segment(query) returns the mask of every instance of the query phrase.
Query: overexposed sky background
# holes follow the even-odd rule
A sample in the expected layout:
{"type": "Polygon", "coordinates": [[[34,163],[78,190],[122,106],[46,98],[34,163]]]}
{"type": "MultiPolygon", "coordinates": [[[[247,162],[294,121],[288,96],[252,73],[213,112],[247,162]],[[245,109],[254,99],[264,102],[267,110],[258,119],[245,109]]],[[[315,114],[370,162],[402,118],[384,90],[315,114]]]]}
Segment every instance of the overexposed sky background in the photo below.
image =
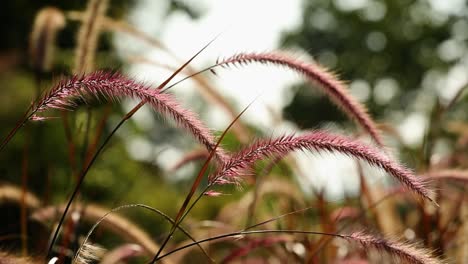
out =
{"type": "MultiPolygon", "coordinates": [[[[301,20],[301,0],[279,1],[268,1],[264,0],[254,1],[241,0],[237,1],[216,1],[212,0],[194,1],[196,8],[202,10],[202,15],[199,19],[193,20],[186,14],[182,12],[174,12],[165,19],[163,17],[169,8],[168,1],[160,1],[140,0],[129,16],[129,21],[138,28],[160,40],[181,59],[188,59],[216,35],[221,34],[219,38],[194,61],[191,65],[199,69],[212,64],[220,57],[230,56],[242,51],[268,51],[277,49],[280,38],[282,32],[293,29],[301,20]]],[[[212,78],[220,92],[228,97],[234,98],[240,110],[261,94],[258,100],[244,117],[248,120],[267,127],[272,124],[271,115],[265,107],[266,105],[280,111],[292,96],[284,96],[289,84],[298,78],[292,73],[273,67],[254,65],[241,69],[217,70],[219,77],[212,78]]],[[[153,61],[178,65],[164,53],[154,49],[143,47],[144,53],[136,47],[134,39],[128,38],[124,41],[118,41],[117,45],[125,55],[130,48],[133,52],[153,61]]],[[[143,80],[158,82],[171,73],[149,65],[139,64],[130,70],[131,74],[143,80]]],[[[211,125],[218,129],[224,128],[230,121],[223,116],[214,115],[209,117],[208,121],[215,120],[211,125]]],[[[183,85],[172,91],[178,94],[190,94],[194,90],[183,85]]]]}
{"type": "MultiPolygon", "coordinates": [[[[280,37],[283,32],[296,28],[302,20],[301,0],[276,1],[258,0],[217,1],[213,0],[189,1],[180,1],[202,12],[201,18],[192,19],[185,13],[177,11],[166,17],[169,7],[169,0],[139,0],[127,19],[131,24],[162,42],[181,59],[188,59],[216,35],[222,35],[190,64],[196,69],[201,69],[214,63],[217,58],[230,56],[239,52],[269,51],[278,49],[280,37]]],[[[241,118],[260,128],[269,135],[277,135],[293,131],[299,131],[293,124],[286,122],[277,125],[272,113],[281,115],[283,107],[289,103],[293,95],[290,89],[291,84],[301,81],[300,76],[280,68],[258,65],[245,67],[217,70],[218,76],[209,76],[220,93],[233,101],[236,108],[240,110],[257,98],[255,102],[241,118]]],[[[312,186],[326,188],[328,197],[339,198],[344,192],[353,193],[358,190],[358,183],[356,165],[353,160],[341,156],[325,154],[297,154],[297,160],[303,175],[299,180],[306,189],[312,186]]],[[[135,158],[152,160],[162,167],[171,167],[187,150],[166,146],[153,145],[143,138],[136,138],[129,141],[129,150],[135,158]],[[167,149],[155,159],[154,154],[163,148],[167,149]]],[[[162,64],[180,65],[163,52],[147,46],[128,36],[117,34],[115,44],[123,57],[133,54],[162,64]]],[[[399,123],[398,130],[405,136],[404,141],[410,145],[420,144],[427,124],[427,116],[421,112],[406,113],[399,123]]],[[[138,79],[157,84],[169,76],[172,72],[146,64],[136,64],[128,69],[128,73],[138,79]]],[[[435,11],[445,15],[460,13],[464,4],[462,0],[446,1],[430,0],[429,2],[435,11]]],[[[217,108],[202,116],[211,128],[222,130],[230,123],[230,118],[217,108]]],[[[196,106],[193,102],[196,91],[193,83],[188,82],[171,89],[187,107],[196,106]]],[[[350,86],[351,93],[363,101],[367,100],[371,90],[368,83],[356,79],[350,86]]],[[[333,3],[342,10],[355,10],[366,6],[371,0],[334,0],[333,3]]],[[[458,83],[450,84],[450,80],[460,80],[448,76],[438,79],[444,81],[440,85],[441,94],[449,98],[455,92],[449,87],[457,87],[458,83]]],[[[141,111],[134,117],[150,131],[154,125],[149,112],[141,111]]],[[[392,81],[384,78],[381,86],[391,95],[392,81]]],[[[304,60],[313,60],[300,51],[288,51],[304,60]]],[[[372,169],[372,180],[379,180],[381,175],[372,169]]],[[[379,90],[378,83],[374,89],[374,93],[379,90]]]]}

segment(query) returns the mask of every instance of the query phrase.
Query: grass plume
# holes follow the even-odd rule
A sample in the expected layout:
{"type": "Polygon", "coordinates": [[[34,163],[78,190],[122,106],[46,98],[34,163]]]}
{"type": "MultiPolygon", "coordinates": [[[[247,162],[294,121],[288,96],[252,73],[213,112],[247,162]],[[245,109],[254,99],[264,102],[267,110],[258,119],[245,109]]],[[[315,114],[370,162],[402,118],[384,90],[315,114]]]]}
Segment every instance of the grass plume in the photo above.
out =
{"type": "Polygon", "coordinates": [[[72,263],[73,264],[91,264],[97,262],[95,261],[99,261],[104,254],[105,253],[105,249],[101,248],[100,246],[94,245],[90,243],[86,243],[82,248],[79,253],[80,253],[77,257],[72,263]]]}
{"type": "Polygon", "coordinates": [[[328,97],[353,120],[355,120],[373,139],[379,146],[384,146],[381,136],[376,124],[369,115],[366,108],[350,95],[344,83],[338,79],[335,75],[318,64],[307,63],[295,59],[285,54],[269,52],[270,53],[242,53],[217,61],[216,65],[224,66],[233,65],[246,65],[252,63],[258,63],[284,66],[307,77],[312,83],[317,84],[328,97]]]}
{"type": "MultiPolygon", "coordinates": [[[[86,95],[92,96],[98,98],[103,97],[110,100],[116,100],[123,97],[136,98],[146,102],[157,112],[174,120],[176,124],[185,129],[210,151],[213,149],[216,144],[214,137],[209,129],[198,118],[196,114],[189,110],[182,107],[171,94],[163,93],[158,89],[150,89],[150,86],[132,80],[118,73],[113,73],[99,71],[80,76],[75,76],[60,82],[36,104],[33,113],[42,112],[48,109],[71,109],[77,106],[75,99],[82,98],[86,95]]],[[[217,148],[217,157],[222,161],[225,155],[221,148],[217,148]]],[[[33,119],[42,118],[35,113],[31,118],[33,119]]]]}
{"type": "Polygon", "coordinates": [[[433,192],[426,187],[423,181],[415,176],[413,172],[394,161],[384,154],[377,150],[358,141],[342,136],[328,133],[321,131],[312,131],[299,136],[290,135],[277,138],[259,141],[241,150],[235,154],[215,173],[210,176],[210,181],[221,184],[238,182],[240,175],[244,174],[257,161],[270,157],[283,157],[293,151],[300,150],[323,151],[334,153],[339,153],[360,159],[368,163],[384,170],[399,181],[409,189],[423,197],[432,201],[433,192]]]}
{"type": "Polygon", "coordinates": [[[390,254],[394,258],[399,260],[405,263],[412,264],[438,264],[443,262],[432,256],[432,255],[428,250],[416,247],[407,243],[404,243],[380,238],[376,236],[370,235],[364,232],[355,232],[343,237],[351,241],[356,242],[362,245],[366,250],[370,248],[376,249],[378,252],[390,254]]]}

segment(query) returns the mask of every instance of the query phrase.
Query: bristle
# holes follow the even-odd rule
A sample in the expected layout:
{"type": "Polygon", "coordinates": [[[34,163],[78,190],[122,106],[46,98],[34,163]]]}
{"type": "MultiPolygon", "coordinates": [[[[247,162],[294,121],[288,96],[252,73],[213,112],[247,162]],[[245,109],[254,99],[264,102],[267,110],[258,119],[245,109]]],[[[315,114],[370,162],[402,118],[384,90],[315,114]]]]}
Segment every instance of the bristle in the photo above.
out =
{"type": "Polygon", "coordinates": [[[241,53],[225,59],[218,62],[217,65],[221,66],[238,65],[242,66],[254,62],[266,64],[279,65],[284,66],[306,76],[311,81],[319,86],[328,97],[352,119],[356,121],[363,129],[369,133],[375,142],[380,146],[384,146],[380,133],[375,123],[368,114],[366,107],[361,104],[353,97],[349,93],[344,83],[336,78],[335,74],[330,72],[318,64],[307,63],[294,59],[287,55],[279,53],[241,53]]]}
{"type": "Polygon", "coordinates": [[[94,263],[99,260],[103,255],[105,251],[106,250],[96,245],[90,244],[91,243],[86,243],[81,249],[78,256],[77,257],[73,262],[73,264],[89,264],[94,263]]]}

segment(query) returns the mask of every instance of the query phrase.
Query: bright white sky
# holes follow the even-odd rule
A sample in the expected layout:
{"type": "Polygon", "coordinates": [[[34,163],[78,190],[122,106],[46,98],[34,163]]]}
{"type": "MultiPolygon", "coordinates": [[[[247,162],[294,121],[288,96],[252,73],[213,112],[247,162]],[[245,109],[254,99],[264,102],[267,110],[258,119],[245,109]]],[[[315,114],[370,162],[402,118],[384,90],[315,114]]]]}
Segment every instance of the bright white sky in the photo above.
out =
{"type": "MultiPolygon", "coordinates": [[[[155,36],[174,52],[182,59],[188,59],[199,49],[220,32],[220,37],[191,64],[196,68],[200,69],[215,62],[218,57],[230,56],[242,51],[267,51],[276,49],[282,32],[295,27],[301,20],[300,0],[279,1],[257,0],[220,1],[208,0],[186,2],[202,9],[203,14],[200,19],[193,20],[184,13],[176,11],[163,21],[161,17],[166,13],[168,1],[159,1],[139,0],[138,4],[129,17],[130,22],[143,31],[155,36]]],[[[279,113],[290,97],[286,96],[284,91],[293,80],[297,80],[297,76],[287,71],[275,68],[255,65],[241,69],[217,70],[219,77],[212,78],[220,92],[229,97],[235,98],[240,110],[258,96],[262,95],[244,117],[245,119],[267,127],[272,125],[271,114],[266,110],[267,105],[279,113]]],[[[131,70],[131,74],[145,80],[158,82],[170,73],[148,65],[139,65],[131,70]]],[[[168,56],[156,50],[150,50],[146,49],[144,53],[137,52],[149,59],[160,62],[172,62],[168,56]]],[[[225,116],[216,115],[208,117],[208,121],[215,120],[209,124],[218,129],[224,128],[229,121],[225,116]]],[[[181,86],[172,91],[179,94],[192,93],[193,89],[187,89],[187,86],[181,86]]],[[[120,45],[126,48],[135,45],[135,39],[131,39],[120,45]]]]}
{"type": "MultiPolygon", "coordinates": [[[[301,0],[276,1],[266,0],[254,0],[220,1],[213,0],[185,1],[188,5],[203,9],[202,17],[194,21],[182,12],[175,12],[163,20],[168,8],[168,1],[139,0],[136,7],[129,15],[128,20],[133,25],[158,39],[183,59],[189,58],[217,34],[222,33],[218,39],[191,64],[196,68],[201,69],[208,65],[213,64],[218,57],[229,56],[241,51],[268,51],[277,49],[282,32],[295,28],[301,20],[301,0]]],[[[242,118],[262,128],[270,134],[279,134],[298,129],[289,124],[283,124],[281,128],[273,126],[273,119],[267,107],[280,114],[284,106],[289,103],[292,95],[288,89],[292,83],[300,80],[297,75],[274,67],[255,66],[248,67],[217,70],[219,77],[211,76],[219,92],[235,101],[239,110],[258,97],[254,104],[242,118]]],[[[348,158],[332,155],[307,155],[299,154],[298,162],[307,179],[302,182],[304,186],[325,186],[330,197],[340,197],[344,191],[357,192],[357,178],[355,163],[348,158]]],[[[126,55],[132,53],[160,63],[174,64],[173,60],[163,53],[140,44],[137,40],[118,35],[115,42],[116,48],[126,55]]],[[[131,67],[128,72],[136,78],[157,84],[171,73],[149,65],[140,64],[131,67]]],[[[134,157],[146,159],[154,153],[143,139],[130,140],[129,149],[134,157]]],[[[223,129],[231,120],[219,111],[210,111],[211,115],[203,117],[213,129],[223,129]]],[[[171,162],[176,162],[184,150],[169,149],[154,162],[171,167],[171,162]]],[[[194,91],[189,83],[171,90],[183,101],[184,105],[190,105],[194,91]]],[[[407,122],[402,124],[410,129],[424,128],[424,117],[411,115],[416,122],[407,122]]],[[[141,110],[135,118],[150,126],[149,115],[141,110]]],[[[337,4],[350,2],[335,0],[337,4]]],[[[353,1],[356,3],[367,2],[359,0],[353,1]]]]}

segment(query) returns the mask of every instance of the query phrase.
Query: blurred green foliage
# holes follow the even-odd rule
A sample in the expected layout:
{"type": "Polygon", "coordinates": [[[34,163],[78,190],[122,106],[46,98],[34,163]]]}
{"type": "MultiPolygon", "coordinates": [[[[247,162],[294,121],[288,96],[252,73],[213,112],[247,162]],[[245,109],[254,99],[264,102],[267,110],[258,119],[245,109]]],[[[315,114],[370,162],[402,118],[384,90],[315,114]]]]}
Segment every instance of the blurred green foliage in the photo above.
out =
{"type": "MultiPolygon", "coordinates": [[[[439,99],[440,90],[447,89],[444,84],[435,84],[455,66],[461,66],[465,71],[464,79],[468,68],[467,35],[468,22],[467,5],[462,3],[460,8],[453,10],[443,9],[439,6],[456,6],[450,1],[438,4],[434,1],[389,0],[383,1],[341,1],[318,0],[303,2],[303,13],[302,22],[298,28],[284,35],[283,43],[286,48],[298,47],[305,51],[320,63],[337,72],[341,79],[346,80],[350,83],[351,93],[362,99],[375,119],[385,121],[397,111],[402,111],[408,114],[416,109],[428,109],[427,116],[437,100],[447,103],[446,98],[439,99]],[[424,100],[416,100],[424,96],[424,100]]],[[[285,110],[285,116],[306,128],[315,127],[326,121],[343,121],[343,115],[337,113],[336,108],[322,96],[303,85],[294,88],[297,92],[292,102],[285,110]]],[[[467,118],[466,110],[468,106],[466,98],[458,107],[459,118],[467,118]]]]}

